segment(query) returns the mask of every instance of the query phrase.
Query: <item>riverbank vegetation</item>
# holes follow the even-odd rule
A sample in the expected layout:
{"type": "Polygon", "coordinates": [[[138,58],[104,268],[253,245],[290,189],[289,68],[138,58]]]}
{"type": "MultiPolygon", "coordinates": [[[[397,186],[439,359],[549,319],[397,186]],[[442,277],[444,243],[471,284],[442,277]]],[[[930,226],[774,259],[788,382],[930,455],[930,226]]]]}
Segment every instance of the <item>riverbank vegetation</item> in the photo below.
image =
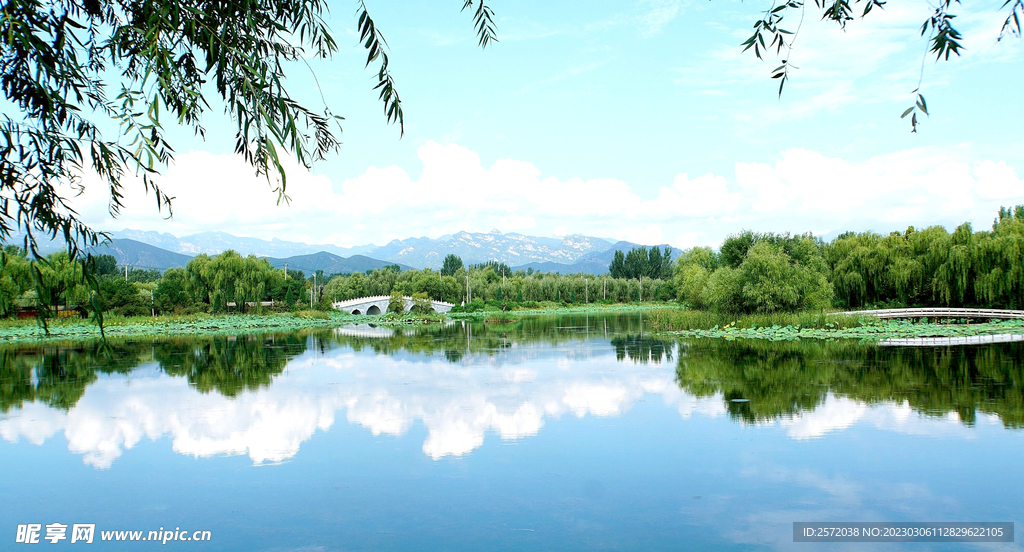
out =
{"type": "Polygon", "coordinates": [[[364,273],[326,275],[321,272],[307,276],[301,271],[274,269],[267,260],[230,251],[214,256],[198,255],[183,268],[171,268],[162,273],[154,270],[135,270],[117,266],[113,256],[99,256],[72,262],[64,252],[31,261],[22,248],[7,246],[0,275],[0,317],[12,317],[24,312],[37,312],[47,320],[62,314],[85,315],[99,310],[112,316],[141,316],[206,314],[294,312],[304,309],[329,312],[334,302],[369,296],[392,296],[396,309],[404,295],[414,297],[414,310],[428,311],[430,299],[454,303],[465,312],[563,307],[575,305],[652,302],[674,299],[676,294],[670,279],[634,279],[510,270],[506,265],[495,262],[463,267],[459,258],[447,259],[449,275],[429,269],[401,271],[397,264],[364,273]],[[100,282],[98,294],[83,281],[82,263],[90,263],[100,282]]]}
{"type": "Polygon", "coordinates": [[[199,392],[235,396],[244,391],[265,388],[284,372],[289,360],[312,349],[323,351],[337,347],[380,354],[422,355],[455,364],[536,346],[559,347],[596,337],[609,342],[594,345],[614,354],[619,361],[646,364],[675,363],[675,382],[681,390],[697,397],[718,398],[729,415],[748,423],[769,423],[818,408],[831,398],[845,397],[868,403],[905,403],[924,416],[946,416],[953,411],[960,422],[971,426],[982,413],[996,415],[1007,428],[1024,425],[1024,368],[1019,361],[1024,343],[1008,343],[993,347],[914,348],[866,346],[853,340],[804,340],[800,341],[677,339],[649,332],[642,317],[629,315],[589,318],[573,315],[528,317],[500,327],[473,321],[390,332],[335,331],[323,328],[277,333],[230,333],[223,335],[164,336],[150,339],[112,337],[105,343],[93,339],[23,343],[0,343],[0,413],[34,402],[65,410],[74,407],[89,386],[102,375],[125,374],[144,365],[185,380],[199,392]]]}
{"type": "Polygon", "coordinates": [[[1024,309],[1024,206],[1000,210],[991,230],[974,231],[969,223],[962,224],[951,233],[939,225],[920,230],[913,227],[884,236],[873,232],[845,233],[827,243],[813,236],[747,232],[728,237],[719,251],[699,247],[688,250],[678,259],[674,281],[680,301],[693,308],[729,313],[760,313],[927,306],[1024,309]]]}
{"type": "Polygon", "coordinates": [[[700,323],[681,324],[669,313],[667,319],[658,310],[651,313],[651,329],[682,337],[740,339],[779,341],[794,341],[804,339],[832,340],[837,339],[851,339],[877,341],[888,339],[909,338],[960,337],[1003,334],[1024,334],[1024,321],[1019,319],[981,322],[972,324],[952,324],[935,321],[894,319],[884,320],[857,316],[841,317],[833,322],[831,315],[818,320],[806,313],[767,316],[751,315],[739,317],[729,323],[711,325],[714,321],[706,319],[700,323]],[[808,320],[812,323],[805,325],[792,322],[808,320]],[[766,320],[777,323],[758,323],[766,320]]]}
{"type": "Polygon", "coordinates": [[[392,296],[393,310],[404,304],[403,296],[413,297],[413,310],[428,315],[430,299],[454,303],[453,316],[530,310],[547,311],[618,304],[633,305],[671,304],[686,308],[658,313],[651,319],[664,330],[678,331],[783,327],[841,329],[863,324],[859,319],[825,316],[828,311],[881,307],[926,306],[1024,308],[1024,206],[999,211],[991,230],[974,232],[967,222],[950,233],[939,226],[880,235],[871,232],[842,234],[828,243],[809,234],[795,235],[745,231],[727,238],[718,251],[703,246],[686,250],[673,263],[671,250],[639,248],[615,255],[608,275],[542,273],[531,270],[513,270],[499,261],[465,266],[459,257],[449,254],[441,271],[429,269],[401,271],[397,264],[364,273],[324,275],[274,269],[267,260],[230,251],[214,256],[198,255],[184,267],[165,271],[124,269],[107,255],[72,261],[64,252],[31,260],[21,248],[6,246],[0,276],[0,317],[12,317],[34,311],[44,320],[104,312],[113,327],[123,317],[213,314],[265,315],[273,313],[330,312],[334,302],[369,296],[392,296]],[[82,262],[99,278],[98,292],[84,280],[82,262]]]}

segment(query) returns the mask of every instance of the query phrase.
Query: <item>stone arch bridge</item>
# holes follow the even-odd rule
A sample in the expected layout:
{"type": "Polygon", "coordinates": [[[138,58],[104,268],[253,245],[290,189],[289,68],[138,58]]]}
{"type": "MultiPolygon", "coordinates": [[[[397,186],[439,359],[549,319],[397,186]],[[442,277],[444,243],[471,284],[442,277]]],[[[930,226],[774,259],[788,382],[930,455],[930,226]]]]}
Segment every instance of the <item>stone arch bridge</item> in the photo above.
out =
{"type": "MultiPolygon", "coordinates": [[[[376,296],[359,298],[336,302],[332,304],[334,308],[340,310],[353,314],[378,315],[386,313],[389,307],[391,297],[387,295],[376,296]]],[[[439,301],[431,300],[431,305],[434,311],[440,313],[445,313],[451,310],[455,304],[439,301]]],[[[414,301],[412,297],[407,296],[403,296],[404,304],[404,311],[407,312],[412,308],[414,301]]]]}

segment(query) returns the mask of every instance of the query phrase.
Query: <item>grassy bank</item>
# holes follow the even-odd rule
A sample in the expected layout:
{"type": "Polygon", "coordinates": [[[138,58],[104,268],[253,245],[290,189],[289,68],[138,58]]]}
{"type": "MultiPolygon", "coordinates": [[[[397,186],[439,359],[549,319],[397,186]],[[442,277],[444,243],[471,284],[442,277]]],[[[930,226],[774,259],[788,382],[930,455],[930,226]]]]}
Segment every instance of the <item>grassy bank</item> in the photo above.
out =
{"type": "Polygon", "coordinates": [[[793,340],[800,339],[856,339],[879,340],[893,338],[950,337],[1001,334],[1024,334],[1024,320],[1010,320],[965,324],[949,324],[915,320],[880,320],[873,317],[853,315],[833,315],[817,312],[733,315],[704,311],[676,309],[656,309],[647,316],[652,329],[684,337],[697,337],[741,339],[793,340]]]}

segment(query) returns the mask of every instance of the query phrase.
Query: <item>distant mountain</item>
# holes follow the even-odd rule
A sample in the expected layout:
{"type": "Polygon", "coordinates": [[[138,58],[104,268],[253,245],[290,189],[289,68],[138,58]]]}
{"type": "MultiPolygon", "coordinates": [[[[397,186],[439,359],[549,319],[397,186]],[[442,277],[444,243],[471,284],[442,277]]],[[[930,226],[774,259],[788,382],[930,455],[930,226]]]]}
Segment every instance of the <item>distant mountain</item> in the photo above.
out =
{"type": "Polygon", "coordinates": [[[372,245],[344,248],[333,245],[313,245],[276,239],[266,240],[256,238],[238,237],[225,232],[205,232],[178,238],[170,234],[150,231],[142,231],[125,229],[111,233],[113,237],[134,240],[175,252],[193,256],[203,253],[210,254],[217,254],[230,249],[244,255],[271,256],[280,258],[298,255],[308,255],[323,251],[345,256],[365,253],[376,246],[372,245]]]}
{"type": "MultiPolygon", "coordinates": [[[[612,247],[605,251],[592,255],[588,255],[586,259],[592,259],[605,262],[606,267],[610,264],[614,257],[615,251],[622,251],[625,253],[634,248],[642,246],[640,244],[624,241],[620,241],[615,243],[612,247]]],[[[644,246],[649,249],[656,247],[662,250],[666,247],[670,247],[672,251],[672,260],[677,259],[683,252],[683,250],[664,244],[653,246],[644,246]]]]}
{"type": "Polygon", "coordinates": [[[435,240],[424,237],[393,241],[386,245],[367,251],[372,256],[417,267],[441,268],[445,256],[453,253],[461,257],[464,263],[471,264],[496,260],[510,265],[537,262],[573,263],[589,253],[607,250],[613,244],[603,239],[571,234],[562,239],[532,237],[514,233],[503,234],[495,230],[488,233],[476,233],[462,232],[443,236],[435,240]]]}
{"type": "Polygon", "coordinates": [[[113,255],[117,260],[118,265],[128,265],[133,268],[146,269],[156,269],[161,271],[175,267],[184,267],[192,257],[173,252],[131,239],[112,239],[110,243],[90,249],[90,253],[97,255],[113,255]]]}
{"type": "Polygon", "coordinates": [[[585,259],[572,264],[566,264],[550,262],[539,262],[529,263],[512,267],[513,270],[527,270],[531,268],[535,271],[544,272],[551,272],[563,274],[577,274],[581,273],[586,274],[599,275],[608,273],[609,263],[596,259],[585,259]]]}
{"type": "MultiPolygon", "coordinates": [[[[557,272],[563,274],[575,274],[579,273],[599,275],[607,273],[610,264],[617,250],[625,252],[641,245],[620,240],[605,251],[589,253],[575,263],[567,264],[548,262],[535,262],[512,267],[515,270],[532,268],[536,271],[549,272],[557,272]]],[[[672,247],[672,254],[673,261],[681,254],[682,250],[672,247]]],[[[666,244],[651,247],[662,249],[668,245],[666,244]]]]}
{"type": "Polygon", "coordinates": [[[486,233],[459,232],[434,239],[424,237],[395,240],[382,246],[370,244],[347,248],[328,245],[313,245],[295,242],[238,237],[225,232],[206,232],[179,238],[165,233],[123,230],[112,234],[118,239],[141,242],[172,252],[190,256],[202,253],[215,254],[231,249],[245,255],[252,254],[269,258],[276,265],[289,261],[289,267],[305,271],[320,269],[328,273],[372,270],[388,264],[398,264],[406,268],[440,268],[447,254],[456,254],[468,265],[496,260],[514,267],[532,267],[543,271],[605,273],[616,250],[627,251],[638,244],[575,234],[559,238],[534,237],[516,233],[502,233],[496,230],[486,233]]]}
{"type": "MultiPolygon", "coordinates": [[[[330,253],[321,251],[310,255],[300,255],[282,259],[272,258],[266,258],[275,268],[284,268],[286,264],[289,270],[302,270],[307,276],[321,269],[327,275],[338,273],[366,272],[396,263],[382,261],[361,255],[356,255],[346,258],[330,253]]],[[[399,265],[403,271],[413,268],[405,265],[399,265]]]]}
{"type": "MultiPolygon", "coordinates": [[[[128,264],[132,268],[165,270],[174,267],[184,267],[193,257],[173,252],[129,239],[112,239],[109,244],[92,249],[90,253],[113,255],[117,260],[118,265],[128,264]]],[[[282,268],[287,264],[289,269],[300,270],[309,275],[321,269],[325,274],[360,272],[368,272],[394,263],[383,261],[360,255],[355,255],[348,258],[322,251],[312,254],[295,256],[284,258],[266,258],[276,268],[282,268]]],[[[401,265],[402,270],[407,270],[412,267],[401,265]]]]}

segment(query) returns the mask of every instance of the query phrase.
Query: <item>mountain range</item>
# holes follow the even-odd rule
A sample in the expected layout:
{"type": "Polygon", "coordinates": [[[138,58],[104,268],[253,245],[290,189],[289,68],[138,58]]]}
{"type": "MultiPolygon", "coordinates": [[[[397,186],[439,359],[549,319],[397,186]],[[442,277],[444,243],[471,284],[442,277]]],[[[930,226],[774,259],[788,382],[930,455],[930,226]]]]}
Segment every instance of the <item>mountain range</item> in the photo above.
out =
{"type": "MultiPolygon", "coordinates": [[[[162,269],[184,266],[193,256],[204,253],[213,255],[231,249],[243,255],[251,254],[267,258],[273,266],[312,272],[320,269],[328,274],[371,270],[395,263],[404,269],[415,268],[440,268],[446,255],[457,254],[466,265],[497,260],[514,268],[556,272],[601,274],[606,272],[615,252],[637,247],[636,243],[579,235],[571,235],[560,238],[537,237],[494,231],[483,233],[460,232],[433,239],[425,237],[394,240],[381,246],[371,244],[345,248],[339,246],[242,237],[223,232],[206,232],[178,238],[170,234],[148,231],[125,230],[113,233],[109,243],[92,251],[97,254],[111,254],[119,263],[142,268],[162,269]]],[[[673,256],[682,252],[673,247],[673,256]]]]}

